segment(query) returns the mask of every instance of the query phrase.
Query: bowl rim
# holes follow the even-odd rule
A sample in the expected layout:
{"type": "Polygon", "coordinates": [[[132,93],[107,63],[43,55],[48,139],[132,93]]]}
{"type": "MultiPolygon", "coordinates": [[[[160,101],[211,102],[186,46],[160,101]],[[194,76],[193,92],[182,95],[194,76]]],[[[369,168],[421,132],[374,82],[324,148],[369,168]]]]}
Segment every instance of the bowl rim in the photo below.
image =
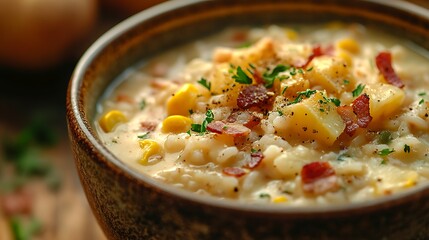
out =
{"type": "MultiPolygon", "coordinates": [[[[220,199],[216,197],[195,194],[190,192],[156,180],[151,177],[141,173],[124,163],[105,147],[97,137],[91,133],[89,121],[86,118],[80,105],[80,99],[81,87],[87,71],[98,55],[104,51],[106,47],[117,39],[123,34],[136,27],[142,22],[146,21],[160,14],[172,11],[200,3],[212,1],[210,0],[170,0],[149,8],[124,20],[106,32],[93,43],[83,55],[78,62],[74,70],[68,87],[67,106],[71,111],[67,111],[68,118],[75,124],[88,141],[86,144],[90,144],[93,151],[99,152],[104,158],[100,159],[105,162],[111,167],[113,167],[121,173],[126,175],[140,184],[144,183],[155,189],[158,189],[163,194],[177,197],[185,201],[200,205],[207,205],[216,208],[220,208],[235,211],[240,211],[263,214],[284,215],[311,215],[312,217],[321,215],[350,212],[358,212],[365,208],[372,209],[380,209],[382,206],[399,204],[409,198],[420,198],[424,191],[429,189],[429,183],[417,186],[407,190],[387,196],[363,201],[341,204],[315,205],[307,206],[264,204],[247,203],[240,201],[229,199],[220,199]]],[[[409,2],[402,1],[392,1],[362,0],[360,1],[391,7],[397,10],[415,14],[429,20],[429,10],[409,2]]]]}

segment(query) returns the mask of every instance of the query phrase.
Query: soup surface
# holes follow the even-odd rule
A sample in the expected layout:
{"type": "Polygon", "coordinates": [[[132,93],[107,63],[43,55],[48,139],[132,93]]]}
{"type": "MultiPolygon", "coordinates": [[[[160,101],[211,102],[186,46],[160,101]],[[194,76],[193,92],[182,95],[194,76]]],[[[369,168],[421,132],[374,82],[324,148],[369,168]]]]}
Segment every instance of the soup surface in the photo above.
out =
{"type": "Polygon", "coordinates": [[[405,190],[426,182],[429,177],[429,116],[429,63],[422,50],[408,42],[356,24],[331,23],[326,25],[285,27],[280,25],[257,28],[234,28],[168,52],[125,72],[100,102],[95,126],[105,146],[120,159],[138,171],[159,180],[196,193],[248,202],[296,205],[320,205],[363,201],[405,190]]]}

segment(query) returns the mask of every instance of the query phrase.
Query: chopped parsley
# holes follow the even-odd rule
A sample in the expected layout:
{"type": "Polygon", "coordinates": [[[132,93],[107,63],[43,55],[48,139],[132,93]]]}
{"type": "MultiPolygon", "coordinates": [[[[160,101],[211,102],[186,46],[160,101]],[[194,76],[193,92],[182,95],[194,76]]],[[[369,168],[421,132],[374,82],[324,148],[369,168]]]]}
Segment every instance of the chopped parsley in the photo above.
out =
{"type": "Polygon", "coordinates": [[[277,110],[277,111],[279,115],[279,116],[283,116],[284,115],[282,111],[281,110],[277,110]]]}
{"type": "Polygon", "coordinates": [[[406,153],[410,153],[411,149],[409,145],[405,144],[404,147],[404,152],[406,153]]]}
{"type": "Polygon", "coordinates": [[[426,94],[426,92],[422,92],[417,95],[419,96],[425,96],[426,94]]]}
{"type": "Polygon", "coordinates": [[[351,82],[349,80],[345,79],[344,78],[343,82],[346,86],[347,85],[351,82]]]}
{"type": "Polygon", "coordinates": [[[146,105],[146,100],[144,99],[142,99],[139,104],[139,106],[140,110],[144,110],[147,104],[146,105]]]}
{"type": "Polygon", "coordinates": [[[236,74],[231,77],[238,83],[245,84],[250,84],[252,83],[252,79],[248,76],[247,75],[240,66],[237,69],[236,74]]]}
{"type": "Polygon", "coordinates": [[[298,69],[298,73],[303,74],[304,74],[303,70],[302,69],[298,69]]]}
{"type": "Polygon", "coordinates": [[[385,148],[387,149],[382,149],[382,150],[378,152],[378,155],[382,156],[386,156],[389,155],[389,154],[394,152],[394,149],[393,149],[385,148]]]}
{"type": "Polygon", "coordinates": [[[284,95],[285,91],[287,90],[288,86],[287,86],[282,90],[281,95],[284,95]]]}
{"type": "Polygon", "coordinates": [[[259,196],[259,198],[263,199],[266,198],[270,199],[271,197],[271,195],[267,193],[260,193],[259,196]]]}
{"type": "Polygon", "coordinates": [[[390,143],[392,139],[392,138],[391,134],[392,135],[390,131],[381,131],[378,136],[378,143],[382,144],[386,144],[390,143]]]}
{"type": "Polygon", "coordinates": [[[313,70],[313,67],[308,68],[306,71],[308,71],[308,72],[313,70]]]}
{"type": "Polygon", "coordinates": [[[210,110],[209,109],[206,113],[206,117],[202,124],[191,124],[191,130],[195,132],[202,133],[208,132],[206,128],[208,124],[214,120],[214,115],[212,111],[210,110]]]}
{"type": "Polygon", "coordinates": [[[335,98],[330,98],[329,101],[335,104],[337,107],[341,105],[341,101],[339,99],[335,98]]]}
{"type": "Polygon", "coordinates": [[[350,155],[346,153],[344,153],[340,154],[337,158],[337,161],[345,161],[345,157],[346,158],[350,157],[350,155]]]}
{"type": "Polygon", "coordinates": [[[263,74],[263,78],[265,82],[265,87],[270,88],[272,87],[275,80],[278,76],[278,74],[285,71],[289,69],[289,66],[281,65],[277,65],[272,71],[270,74],[268,71],[263,74]]]}
{"type": "Polygon", "coordinates": [[[359,84],[352,92],[353,97],[357,97],[361,94],[365,87],[365,85],[359,84]]]}
{"type": "Polygon", "coordinates": [[[423,104],[425,100],[423,99],[422,98],[419,102],[419,105],[423,104]]]}
{"type": "Polygon", "coordinates": [[[136,136],[140,139],[147,139],[149,135],[149,132],[147,132],[141,135],[136,136]]]}
{"type": "Polygon", "coordinates": [[[305,96],[307,98],[308,98],[312,95],[316,93],[316,90],[312,90],[308,89],[305,91],[298,92],[298,96],[295,99],[295,100],[287,104],[288,105],[290,105],[298,103],[301,101],[302,101],[302,97],[305,96]]]}
{"type": "Polygon", "coordinates": [[[240,48],[248,48],[253,44],[250,42],[245,42],[238,47],[240,48]]]}
{"type": "Polygon", "coordinates": [[[209,90],[211,90],[211,82],[208,81],[204,78],[202,78],[198,81],[197,82],[209,90]]]}

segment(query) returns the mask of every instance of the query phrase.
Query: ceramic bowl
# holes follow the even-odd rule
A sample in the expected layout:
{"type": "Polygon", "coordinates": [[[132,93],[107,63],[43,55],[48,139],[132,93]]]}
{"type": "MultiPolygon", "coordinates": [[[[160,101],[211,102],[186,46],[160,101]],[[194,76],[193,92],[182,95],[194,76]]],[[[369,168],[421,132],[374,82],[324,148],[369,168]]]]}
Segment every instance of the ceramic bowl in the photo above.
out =
{"type": "Polygon", "coordinates": [[[79,176],[92,210],[105,233],[109,239],[420,239],[429,239],[429,186],[419,186],[403,193],[365,202],[339,206],[298,208],[267,205],[252,205],[197,195],[156,181],[133,170],[118,159],[104,146],[94,130],[94,120],[96,103],[113,80],[129,67],[173,47],[219,31],[226,26],[241,25],[296,23],[318,23],[326,21],[336,21],[355,22],[378,27],[395,35],[404,36],[424,49],[429,50],[429,11],[406,2],[369,0],[363,1],[302,0],[298,1],[278,0],[214,1],[181,0],[168,2],[142,12],[124,21],[101,37],[85,54],[78,64],[70,82],[67,98],[67,115],[70,139],[79,176]]]}

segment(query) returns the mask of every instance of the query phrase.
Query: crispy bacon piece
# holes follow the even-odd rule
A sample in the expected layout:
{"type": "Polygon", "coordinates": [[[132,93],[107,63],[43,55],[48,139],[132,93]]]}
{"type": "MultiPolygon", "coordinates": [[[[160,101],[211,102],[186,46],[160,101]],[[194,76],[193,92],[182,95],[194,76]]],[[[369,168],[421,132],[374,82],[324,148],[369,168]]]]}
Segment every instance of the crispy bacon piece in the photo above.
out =
{"type": "Polygon", "coordinates": [[[356,115],[353,111],[353,108],[350,106],[340,106],[337,108],[337,112],[341,117],[346,126],[344,132],[350,136],[353,136],[355,132],[359,127],[360,126],[356,123],[358,122],[356,115]]]}
{"type": "Polygon", "coordinates": [[[376,57],[376,65],[380,72],[383,76],[387,82],[397,87],[402,88],[404,87],[404,83],[402,81],[396,73],[392,66],[391,52],[380,52],[376,57]]]}
{"type": "Polygon", "coordinates": [[[264,157],[261,151],[259,151],[251,153],[251,158],[249,162],[247,163],[246,167],[250,169],[253,169],[257,167],[262,161],[264,157]]]}
{"type": "Polygon", "coordinates": [[[268,103],[270,97],[267,90],[264,86],[260,84],[261,85],[252,85],[244,87],[240,92],[237,99],[237,104],[239,108],[244,109],[248,109],[252,107],[258,106],[262,106],[268,103]]]}
{"type": "Polygon", "coordinates": [[[301,66],[297,66],[299,67],[303,67],[303,68],[307,67],[314,58],[320,56],[324,55],[324,54],[320,45],[318,45],[314,47],[313,46],[312,53],[307,60],[307,62],[301,66]]]}
{"type": "Polygon", "coordinates": [[[256,126],[261,122],[261,118],[254,113],[246,111],[235,111],[230,114],[226,120],[226,122],[231,123],[235,123],[244,125],[246,127],[251,129],[256,126]]]}
{"type": "Polygon", "coordinates": [[[357,125],[362,128],[366,128],[372,120],[372,116],[370,116],[370,112],[369,101],[370,100],[369,96],[365,93],[356,98],[353,102],[353,112],[356,114],[357,118],[357,125]]]}
{"type": "Polygon", "coordinates": [[[372,115],[371,117],[370,112],[369,101],[370,99],[368,95],[364,93],[358,97],[353,101],[352,106],[341,106],[337,108],[337,112],[341,117],[346,125],[345,131],[349,136],[353,136],[355,132],[358,128],[366,128],[372,120],[372,115]]]}
{"type": "Polygon", "coordinates": [[[308,194],[322,194],[326,192],[334,190],[338,187],[337,182],[337,178],[334,170],[331,165],[327,162],[314,162],[304,165],[301,171],[301,179],[303,187],[304,192],[308,194]]]}
{"type": "Polygon", "coordinates": [[[246,171],[244,169],[237,167],[227,167],[223,169],[223,173],[230,176],[236,177],[240,177],[246,174],[246,171]]]}
{"type": "Polygon", "coordinates": [[[208,131],[213,132],[219,134],[224,134],[229,135],[235,138],[240,137],[246,136],[250,133],[250,129],[240,124],[231,123],[227,124],[221,121],[214,121],[210,123],[206,127],[208,131]]]}
{"type": "Polygon", "coordinates": [[[141,130],[144,131],[154,131],[156,128],[158,124],[159,123],[154,122],[144,121],[142,122],[140,122],[141,130]]]}

